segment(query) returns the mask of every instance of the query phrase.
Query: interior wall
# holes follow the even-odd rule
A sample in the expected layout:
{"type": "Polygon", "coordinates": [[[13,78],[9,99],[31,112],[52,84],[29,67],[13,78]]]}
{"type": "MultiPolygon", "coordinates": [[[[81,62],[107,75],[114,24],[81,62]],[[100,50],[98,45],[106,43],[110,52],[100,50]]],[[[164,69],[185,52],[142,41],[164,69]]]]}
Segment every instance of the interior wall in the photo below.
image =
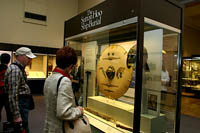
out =
{"type": "Polygon", "coordinates": [[[200,47],[199,49],[200,41],[200,31],[194,29],[187,26],[184,26],[184,33],[183,48],[183,57],[189,57],[193,55],[200,55],[200,47]]]}
{"type": "Polygon", "coordinates": [[[106,0],[78,0],[78,12],[80,13],[98,4],[106,0]]]}
{"type": "MultiPolygon", "coordinates": [[[[64,21],[78,14],[78,0],[47,0],[46,4],[46,12],[47,20],[46,25],[40,25],[31,23],[27,23],[23,22],[24,12],[25,7],[24,6],[25,4],[25,0],[0,0],[0,20],[1,18],[0,27],[0,43],[5,43],[20,44],[38,46],[50,47],[55,48],[59,48],[63,46],[64,34],[64,21]]],[[[35,2],[39,2],[43,0],[34,0],[35,2]]]]}

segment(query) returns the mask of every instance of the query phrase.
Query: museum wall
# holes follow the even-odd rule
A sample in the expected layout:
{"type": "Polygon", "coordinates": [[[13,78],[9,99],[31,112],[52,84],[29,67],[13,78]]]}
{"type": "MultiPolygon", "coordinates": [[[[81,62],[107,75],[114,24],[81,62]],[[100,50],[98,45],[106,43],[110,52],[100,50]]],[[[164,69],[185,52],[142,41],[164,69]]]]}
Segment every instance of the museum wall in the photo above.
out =
{"type": "Polygon", "coordinates": [[[193,55],[200,55],[199,52],[200,54],[199,44],[200,46],[200,39],[199,34],[200,36],[200,31],[194,29],[187,26],[184,26],[184,34],[183,49],[183,57],[189,57],[193,55]]]}
{"type": "Polygon", "coordinates": [[[27,45],[40,46],[58,48],[62,46],[63,46],[64,32],[64,21],[72,17],[73,16],[77,15],[78,11],[78,0],[23,0],[0,0],[0,16],[1,20],[0,27],[0,43],[22,44],[27,45]],[[47,17],[47,21],[43,23],[37,23],[36,25],[34,21],[27,22],[24,18],[24,12],[27,10],[35,12],[33,13],[38,13],[46,16],[47,17]]]}
{"type": "Polygon", "coordinates": [[[98,4],[106,0],[78,0],[78,12],[80,13],[98,4]]]}

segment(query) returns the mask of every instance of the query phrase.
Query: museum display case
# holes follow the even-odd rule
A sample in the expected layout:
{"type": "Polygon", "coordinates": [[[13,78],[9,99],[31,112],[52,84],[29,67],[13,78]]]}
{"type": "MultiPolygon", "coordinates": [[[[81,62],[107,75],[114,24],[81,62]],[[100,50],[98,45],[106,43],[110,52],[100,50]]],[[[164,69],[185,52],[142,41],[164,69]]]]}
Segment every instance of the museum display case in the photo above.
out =
{"type": "Polygon", "coordinates": [[[47,64],[48,67],[47,68],[48,76],[51,75],[53,70],[56,66],[56,55],[48,55],[48,61],[47,59],[48,66],[47,64]]]}
{"type": "MultiPolygon", "coordinates": [[[[59,49],[57,48],[42,47],[36,46],[24,45],[16,44],[4,43],[0,43],[1,44],[0,47],[2,53],[5,52],[9,53],[11,56],[11,63],[16,60],[15,52],[18,48],[23,47],[27,47],[31,49],[32,51],[37,57],[32,60],[32,65],[26,67],[26,71],[28,80],[28,84],[33,94],[42,94],[43,92],[43,88],[44,82],[46,78],[48,75],[48,56],[50,56],[50,63],[52,63],[54,68],[55,64],[55,62],[54,60],[56,52],[59,49]]],[[[50,71],[50,66],[49,69],[50,71]]]]}
{"type": "Polygon", "coordinates": [[[183,71],[182,82],[182,86],[185,92],[189,92],[194,93],[197,91],[200,91],[200,57],[195,56],[193,57],[184,58],[183,63],[183,71]]]}
{"type": "MultiPolygon", "coordinates": [[[[26,67],[25,69],[27,76],[28,80],[41,79],[45,79],[47,75],[47,54],[40,54],[34,53],[37,57],[32,59],[32,63],[31,65],[26,67]]],[[[14,51],[13,57],[13,61],[17,60],[16,59],[15,53],[14,51]]]]}
{"type": "Polygon", "coordinates": [[[102,3],[70,19],[65,22],[65,45],[69,45],[76,44],[81,45],[83,64],[82,70],[84,74],[83,83],[83,99],[84,113],[88,116],[93,132],[116,132],[114,133],[131,132],[158,133],[165,132],[178,132],[179,128],[179,106],[180,86],[179,81],[181,58],[181,15],[182,8],[166,1],[155,1],[159,4],[164,5],[173,10],[177,10],[179,13],[168,16],[168,20],[176,16],[173,22],[167,21],[159,16],[165,16],[167,12],[159,8],[158,10],[162,10],[161,14],[152,15],[156,7],[147,1],[134,1],[128,0],[124,5],[119,1],[110,0],[102,3]],[[140,4],[145,7],[141,12],[138,7],[140,4]],[[123,10],[117,11],[117,9],[123,5],[123,10]],[[115,11],[117,15],[113,16],[110,12],[115,11]],[[140,15],[142,11],[145,15],[140,15]]]}

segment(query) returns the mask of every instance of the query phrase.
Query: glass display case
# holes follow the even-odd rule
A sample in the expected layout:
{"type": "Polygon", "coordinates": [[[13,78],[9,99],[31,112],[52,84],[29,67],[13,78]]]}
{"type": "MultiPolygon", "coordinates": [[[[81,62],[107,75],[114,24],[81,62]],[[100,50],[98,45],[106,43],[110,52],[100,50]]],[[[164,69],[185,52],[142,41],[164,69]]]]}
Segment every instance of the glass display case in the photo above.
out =
{"type": "Polygon", "coordinates": [[[183,65],[183,72],[182,83],[182,87],[183,87],[185,92],[190,92],[194,93],[196,91],[200,91],[200,57],[191,57],[189,58],[184,58],[183,65]]]}
{"type": "MultiPolygon", "coordinates": [[[[5,52],[10,54],[11,56],[11,63],[15,61],[16,59],[15,52],[18,48],[22,47],[26,47],[30,48],[33,53],[37,56],[36,58],[32,59],[32,63],[31,65],[26,67],[25,72],[26,70],[28,80],[28,84],[32,93],[37,94],[42,94],[43,92],[44,81],[48,75],[48,56],[50,56],[49,62],[53,65],[54,68],[55,64],[55,55],[58,48],[41,47],[37,46],[24,45],[7,43],[1,43],[0,48],[1,49],[0,54],[5,52]]],[[[49,68],[50,73],[52,71],[50,67],[49,68]]],[[[49,66],[51,66],[50,64],[49,66]]]]}
{"type": "MultiPolygon", "coordinates": [[[[117,9],[121,2],[113,2],[109,1],[106,1],[69,20],[65,24],[65,44],[69,46],[72,44],[80,45],[82,50],[83,68],[82,70],[84,74],[83,83],[83,99],[84,113],[88,116],[93,132],[112,132],[116,133],[133,132],[156,133],[167,132],[174,132],[176,128],[175,126],[177,121],[177,112],[179,89],[178,85],[179,79],[179,67],[176,61],[180,60],[179,51],[181,30],[166,24],[154,20],[147,17],[141,19],[135,14],[128,18],[126,17],[119,21],[119,19],[115,20],[108,12],[108,8],[104,9],[104,5],[111,5],[109,11],[117,9]],[[82,27],[77,31],[78,24],[82,27]],[[77,29],[72,29],[74,25],[77,29]],[[111,21],[104,20],[106,18],[111,21]],[[74,22],[75,20],[80,22],[74,22]]],[[[137,12],[135,8],[125,4],[126,8],[134,10],[137,12]]],[[[134,5],[134,1],[127,1],[131,4],[134,5]]],[[[123,15],[119,13],[119,18],[123,16],[123,15]]],[[[146,0],[145,5],[148,3],[146,0]]]]}
{"type": "MultiPolygon", "coordinates": [[[[115,124],[121,128],[120,130],[124,131],[123,127],[131,130],[133,123],[135,84],[136,53],[137,45],[136,47],[137,42],[134,34],[136,34],[136,22],[124,26],[118,25],[119,27],[95,33],[95,34],[88,35],[68,40],[69,45],[72,42],[82,43],[84,62],[84,71],[85,75],[84,82],[84,106],[86,106],[85,110],[92,116],[101,120],[103,120],[110,125],[115,124]],[[129,40],[126,40],[123,35],[126,33],[135,33],[129,36],[129,40]],[[117,33],[118,36],[117,41],[111,40],[112,36],[114,39],[117,33]],[[91,38],[89,39],[83,39],[84,38],[91,38]],[[103,34],[105,33],[111,33],[109,34],[103,34]]],[[[145,29],[149,29],[144,34],[144,57],[145,63],[143,77],[144,78],[143,85],[143,98],[142,117],[141,115],[143,129],[144,127],[159,126],[161,132],[165,132],[172,129],[166,129],[173,126],[173,121],[169,126],[166,120],[171,121],[175,120],[176,103],[177,83],[172,81],[177,80],[177,73],[174,71],[177,70],[177,53],[179,33],[145,23],[145,29]],[[170,119],[166,114],[170,113],[170,119]],[[151,124],[147,126],[147,121],[151,123],[151,124]],[[168,72],[168,75],[164,74],[168,72]]],[[[153,129],[147,129],[151,131],[152,133],[153,129]]],[[[134,22],[134,19],[130,22],[134,22]]]]}
{"type": "Polygon", "coordinates": [[[56,66],[56,55],[48,55],[48,65],[47,69],[48,73],[48,76],[51,75],[53,70],[56,66]]]}
{"type": "MultiPolygon", "coordinates": [[[[40,54],[34,53],[37,57],[32,59],[32,63],[31,65],[26,67],[25,69],[27,76],[28,80],[35,79],[45,79],[47,75],[47,55],[45,54],[40,54]]],[[[17,60],[16,59],[16,56],[14,52],[13,57],[13,61],[17,60]]]]}

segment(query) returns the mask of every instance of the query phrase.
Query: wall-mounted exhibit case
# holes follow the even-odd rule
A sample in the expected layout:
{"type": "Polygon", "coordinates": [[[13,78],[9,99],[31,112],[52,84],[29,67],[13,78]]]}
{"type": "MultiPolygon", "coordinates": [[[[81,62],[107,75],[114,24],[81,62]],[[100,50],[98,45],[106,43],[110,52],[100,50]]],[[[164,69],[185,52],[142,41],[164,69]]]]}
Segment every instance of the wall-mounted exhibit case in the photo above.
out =
{"type": "Polygon", "coordinates": [[[56,55],[48,55],[48,65],[47,66],[48,76],[51,75],[53,70],[56,66],[56,55]]]}
{"type": "Polygon", "coordinates": [[[12,58],[10,62],[14,62],[16,59],[15,53],[16,49],[17,49],[21,47],[29,47],[32,51],[37,57],[33,59],[32,58],[32,63],[29,67],[28,65],[25,70],[27,75],[28,83],[30,87],[32,93],[37,93],[42,94],[43,92],[43,88],[44,82],[46,78],[48,75],[48,73],[51,74],[52,70],[55,66],[55,56],[57,49],[55,48],[40,47],[23,45],[11,44],[1,43],[0,48],[3,51],[0,51],[0,53],[4,53],[6,52],[10,54],[12,58]],[[50,66],[52,67],[50,70],[50,66]],[[7,51],[4,51],[5,50],[7,51]]]}
{"type": "Polygon", "coordinates": [[[191,93],[191,96],[199,97],[200,91],[200,57],[196,56],[192,56],[194,57],[184,58],[183,61],[183,71],[182,82],[182,86],[183,90],[181,91],[191,93]]]}
{"type": "MultiPolygon", "coordinates": [[[[32,64],[30,66],[26,66],[25,71],[27,75],[28,80],[37,79],[45,79],[47,76],[47,54],[40,54],[34,53],[36,56],[36,58],[32,59],[32,64]]],[[[13,63],[16,60],[15,51],[13,54],[13,63]]]]}
{"type": "Polygon", "coordinates": [[[83,82],[83,105],[85,108],[85,113],[88,117],[92,126],[93,132],[107,132],[111,133],[130,132],[158,133],[165,132],[179,132],[180,112],[180,81],[182,29],[182,7],[175,3],[168,0],[157,0],[153,2],[148,0],[128,0],[125,2],[121,0],[107,0],[92,8],[70,19],[65,22],[65,45],[71,45],[75,44],[82,48],[83,70],[84,77],[83,82]]]}

